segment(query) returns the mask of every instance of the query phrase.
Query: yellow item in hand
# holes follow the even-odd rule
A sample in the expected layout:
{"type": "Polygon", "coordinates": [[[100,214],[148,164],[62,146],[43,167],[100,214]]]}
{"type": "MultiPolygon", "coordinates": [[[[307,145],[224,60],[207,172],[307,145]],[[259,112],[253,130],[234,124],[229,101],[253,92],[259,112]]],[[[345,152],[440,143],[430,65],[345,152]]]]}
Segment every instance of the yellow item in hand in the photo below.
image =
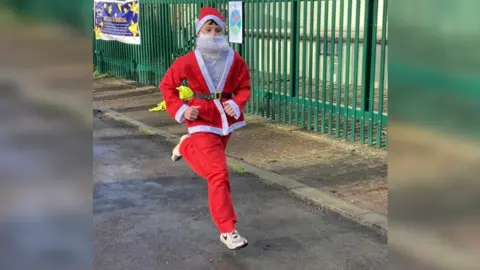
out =
{"type": "MultiPolygon", "coordinates": [[[[193,91],[188,87],[183,85],[176,88],[178,90],[179,94],[179,98],[182,100],[187,101],[192,97],[193,97],[193,91]]],[[[166,104],[165,100],[164,100],[155,107],[151,109],[149,109],[149,112],[165,111],[166,109],[166,104]]]]}
{"type": "Polygon", "coordinates": [[[191,98],[193,97],[193,91],[188,87],[183,85],[176,88],[179,92],[179,98],[183,100],[187,101],[191,98]]]}

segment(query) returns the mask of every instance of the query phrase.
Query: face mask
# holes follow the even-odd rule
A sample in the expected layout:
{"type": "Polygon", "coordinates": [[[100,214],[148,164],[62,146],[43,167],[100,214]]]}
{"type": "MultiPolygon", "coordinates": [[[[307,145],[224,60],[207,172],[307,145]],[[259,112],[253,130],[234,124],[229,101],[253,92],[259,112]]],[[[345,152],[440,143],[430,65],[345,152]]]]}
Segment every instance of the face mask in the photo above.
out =
{"type": "Polygon", "coordinates": [[[209,55],[212,56],[216,56],[223,52],[227,51],[230,47],[230,46],[225,36],[226,35],[215,35],[217,36],[203,34],[201,33],[197,38],[196,44],[197,49],[203,54],[209,55]]]}

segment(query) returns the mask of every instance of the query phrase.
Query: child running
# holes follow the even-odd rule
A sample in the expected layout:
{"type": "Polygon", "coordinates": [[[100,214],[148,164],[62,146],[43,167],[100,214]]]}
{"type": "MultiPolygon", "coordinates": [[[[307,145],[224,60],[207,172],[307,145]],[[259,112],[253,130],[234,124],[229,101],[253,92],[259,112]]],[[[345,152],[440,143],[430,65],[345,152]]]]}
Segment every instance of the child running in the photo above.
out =
{"type": "Polygon", "coordinates": [[[185,123],[189,134],[182,136],[179,143],[172,151],[172,160],[176,161],[183,157],[195,172],[208,181],[208,199],[211,216],[220,233],[220,240],[230,249],[239,249],[248,245],[247,240],[238,233],[236,229],[237,217],[233,206],[230,192],[229,171],[227,166],[225,150],[230,136],[233,131],[246,125],[242,113],[250,96],[250,78],[249,69],[243,58],[231,48],[224,33],[225,21],[219,11],[211,7],[203,7],[200,11],[200,15],[196,23],[197,40],[195,50],[178,58],[167,71],[159,86],[165,100],[167,110],[170,116],[180,123],[185,123]],[[184,80],[188,81],[188,85],[194,93],[194,97],[186,103],[179,98],[177,88],[184,80]]]}

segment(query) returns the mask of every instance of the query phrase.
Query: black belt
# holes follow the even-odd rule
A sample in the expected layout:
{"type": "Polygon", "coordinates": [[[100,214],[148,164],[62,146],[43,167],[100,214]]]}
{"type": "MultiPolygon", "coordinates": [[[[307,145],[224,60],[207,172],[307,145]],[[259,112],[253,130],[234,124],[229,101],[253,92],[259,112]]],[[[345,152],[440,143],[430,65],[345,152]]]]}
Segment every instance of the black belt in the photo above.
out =
{"type": "Polygon", "coordinates": [[[218,100],[222,98],[233,98],[233,93],[226,93],[219,92],[215,93],[206,94],[194,93],[193,95],[194,97],[199,99],[208,100],[213,100],[217,99],[218,100]]]}

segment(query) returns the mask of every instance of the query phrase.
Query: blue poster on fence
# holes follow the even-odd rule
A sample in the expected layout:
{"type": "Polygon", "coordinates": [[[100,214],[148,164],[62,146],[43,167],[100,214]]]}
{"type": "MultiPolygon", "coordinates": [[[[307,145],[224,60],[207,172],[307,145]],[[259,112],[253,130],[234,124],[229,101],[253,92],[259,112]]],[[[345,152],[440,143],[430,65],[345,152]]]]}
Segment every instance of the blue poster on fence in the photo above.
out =
{"type": "Polygon", "coordinates": [[[107,40],[116,40],[123,43],[134,44],[140,44],[140,32],[138,24],[139,16],[139,7],[138,0],[128,0],[124,1],[116,0],[94,0],[94,28],[96,39],[107,40]]]}

